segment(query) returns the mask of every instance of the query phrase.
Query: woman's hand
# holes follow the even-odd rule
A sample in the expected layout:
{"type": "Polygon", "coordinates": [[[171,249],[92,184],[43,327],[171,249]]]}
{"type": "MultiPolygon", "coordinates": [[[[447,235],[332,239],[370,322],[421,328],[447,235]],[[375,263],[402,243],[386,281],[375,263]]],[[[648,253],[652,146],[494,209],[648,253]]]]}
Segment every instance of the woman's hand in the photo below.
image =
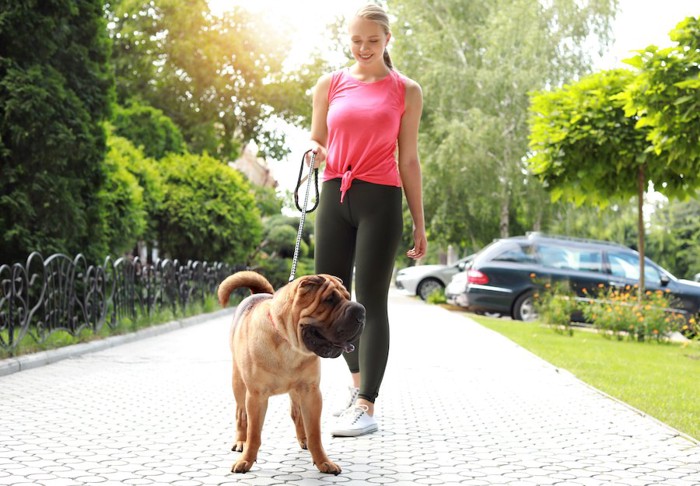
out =
{"type": "Polygon", "coordinates": [[[425,230],[421,229],[415,228],[413,232],[414,238],[414,247],[407,251],[406,255],[411,259],[418,260],[424,256],[425,256],[427,248],[427,238],[425,232],[425,230]]]}
{"type": "Polygon", "coordinates": [[[321,164],[325,162],[326,158],[326,148],[317,143],[312,143],[311,152],[306,153],[305,157],[305,161],[308,166],[311,163],[312,153],[315,154],[314,164],[314,168],[319,168],[321,164]]]}

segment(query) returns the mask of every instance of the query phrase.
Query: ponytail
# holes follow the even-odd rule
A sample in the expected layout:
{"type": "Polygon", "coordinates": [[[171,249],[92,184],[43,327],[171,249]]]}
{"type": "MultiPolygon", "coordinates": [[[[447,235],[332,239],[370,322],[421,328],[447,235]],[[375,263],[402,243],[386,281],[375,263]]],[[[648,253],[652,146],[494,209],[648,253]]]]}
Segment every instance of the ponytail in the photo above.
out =
{"type": "Polygon", "coordinates": [[[394,69],[392,60],[387,49],[385,47],[383,54],[383,59],[385,64],[388,68],[392,70],[394,69]]]}

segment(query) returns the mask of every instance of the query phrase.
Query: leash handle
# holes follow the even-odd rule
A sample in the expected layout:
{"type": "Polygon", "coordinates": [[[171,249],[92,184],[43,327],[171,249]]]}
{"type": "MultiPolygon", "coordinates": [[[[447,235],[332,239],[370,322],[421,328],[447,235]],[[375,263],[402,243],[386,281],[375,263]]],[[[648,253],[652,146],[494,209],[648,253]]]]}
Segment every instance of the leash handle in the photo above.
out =
{"type": "Polygon", "coordinates": [[[306,212],[311,213],[316,209],[319,203],[318,169],[313,168],[314,166],[315,154],[312,149],[305,151],[302,157],[298,178],[294,193],[294,199],[297,209],[303,214],[306,212]],[[315,177],[315,192],[316,194],[314,206],[307,210],[306,207],[309,197],[312,171],[315,177]],[[306,196],[303,209],[299,204],[299,189],[305,180],[308,180],[306,196]],[[309,165],[309,174],[304,178],[302,177],[305,158],[310,151],[312,155],[311,163],[309,165]]]}
{"type": "Polygon", "coordinates": [[[318,179],[318,170],[314,168],[316,155],[312,150],[308,150],[303,154],[301,164],[298,180],[294,195],[296,207],[301,211],[301,216],[297,234],[289,282],[293,281],[295,277],[300,247],[307,209],[311,186],[311,177],[315,170],[316,192],[316,200],[314,205],[308,212],[315,210],[319,202],[318,179]],[[309,165],[309,172],[307,178],[307,185],[303,207],[299,207],[298,196],[298,191],[303,181],[302,179],[303,167],[306,155],[310,152],[312,153],[309,165]]]}

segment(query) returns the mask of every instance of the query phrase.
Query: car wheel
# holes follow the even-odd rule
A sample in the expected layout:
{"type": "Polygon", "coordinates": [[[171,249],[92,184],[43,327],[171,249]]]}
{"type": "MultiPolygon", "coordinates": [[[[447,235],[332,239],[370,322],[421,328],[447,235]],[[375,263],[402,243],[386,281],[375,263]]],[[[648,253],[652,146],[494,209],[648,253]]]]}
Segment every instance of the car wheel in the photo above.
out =
{"type": "Polygon", "coordinates": [[[433,278],[429,278],[420,282],[417,288],[417,295],[423,300],[427,300],[428,296],[432,293],[437,290],[444,290],[444,285],[438,280],[433,278]]]}
{"type": "Polygon", "coordinates": [[[538,318],[534,303],[534,291],[527,291],[518,297],[515,302],[513,308],[513,319],[524,321],[532,321],[538,318]]]}

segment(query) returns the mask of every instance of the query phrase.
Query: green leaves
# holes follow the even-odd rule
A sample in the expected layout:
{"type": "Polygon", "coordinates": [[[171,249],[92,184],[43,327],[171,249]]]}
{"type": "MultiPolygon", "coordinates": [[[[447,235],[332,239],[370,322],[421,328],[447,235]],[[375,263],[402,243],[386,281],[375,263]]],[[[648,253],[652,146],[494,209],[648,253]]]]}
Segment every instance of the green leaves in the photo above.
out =
{"type": "Polygon", "coordinates": [[[390,12],[397,15],[392,51],[399,69],[422,84],[425,99],[421,130],[421,155],[425,170],[424,197],[429,239],[443,245],[454,244],[463,252],[480,248],[495,237],[518,233],[543,225],[551,209],[541,183],[529,173],[523,161],[528,155],[528,93],[578,76],[589,68],[589,56],[585,39],[589,37],[606,38],[614,1],[584,2],[584,7],[569,1],[535,2],[528,0],[467,2],[463,0],[397,0],[388,3],[390,12]]]}
{"type": "Polygon", "coordinates": [[[633,73],[625,70],[610,70],[592,75],[554,91],[545,91],[533,94],[530,110],[530,146],[532,154],[528,161],[529,168],[549,185],[553,201],[563,198],[579,205],[586,203],[603,204],[607,201],[627,198],[637,193],[637,171],[639,166],[645,163],[647,158],[642,155],[648,145],[646,134],[637,127],[635,119],[626,116],[620,96],[633,78],[633,73]]]}
{"type": "Polygon", "coordinates": [[[248,183],[240,173],[215,159],[206,155],[186,154],[169,154],[158,163],[164,178],[165,196],[159,218],[159,239],[162,250],[168,255],[184,260],[188,259],[226,262],[234,264],[244,263],[260,240],[262,232],[262,223],[253,193],[248,183]]]}
{"type": "Polygon", "coordinates": [[[106,149],[102,122],[107,118],[112,81],[107,62],[109,47],[102,17],[102,1],[51,2],[39,8],[29,8],[25,2],[4,2],[0,22],[0,150],[2,157],[0,185],[0,253],[4,263],[23,260],[31,251],[78,253],[88,253],[92,243],[100,244],[102,235],[94,229],[103,227],[97,197],[104,180],[102,162],[106,149]]]}

